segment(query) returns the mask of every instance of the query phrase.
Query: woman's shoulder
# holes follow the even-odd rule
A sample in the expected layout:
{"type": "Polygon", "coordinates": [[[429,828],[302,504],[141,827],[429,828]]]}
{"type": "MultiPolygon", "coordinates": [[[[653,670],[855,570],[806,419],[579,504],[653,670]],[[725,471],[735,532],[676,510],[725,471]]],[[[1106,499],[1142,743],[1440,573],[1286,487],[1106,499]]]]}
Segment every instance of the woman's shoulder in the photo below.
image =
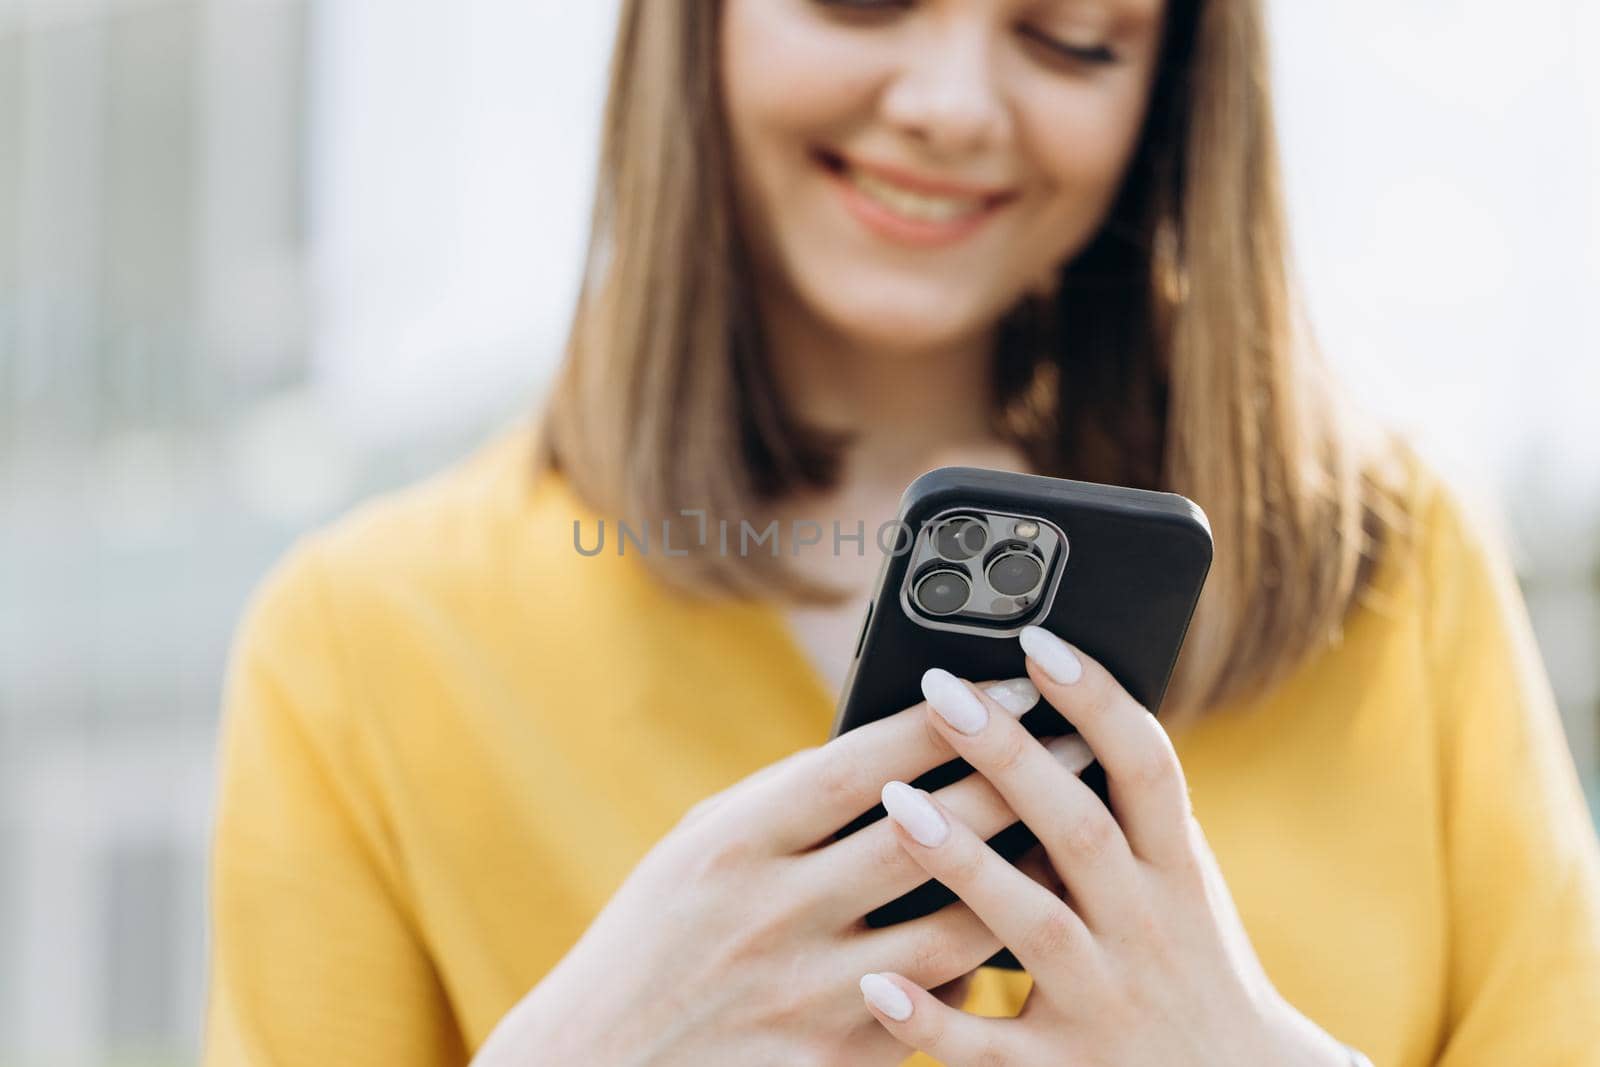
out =
{"type": "Polygon", "coordinates": [[[1387,454],[1383,471],[1373,471],[1369,529],[1376,552],[1371,570],[1339,627],[1329,633],[1328,640],[1255,698],[1272,707],[1297,708],[1312,700],[1343,708],[1357,702],[1379,709],[1417,699],[1439,700],[1441,693],[1455,690],[1468,658],[1495,644],[1494,656],[1520,645],[1529,629],[1511,563],[1510,540],[1484,492],[1403,442],[1387,454]]]}
{"type": "Polygon", "coordinates": [[[1307,702],[1326,702],[1330,716],[1344,715],[1358,705],[1369,715],[1449,733],[1489,696],[1519,704],[1538,697],[1544,686],[1525,606],[1518,589],[1507,530],[1484,490],[1409,446],[1397,447],[1379,506],[1380,553],[1370,578],[1358,594],[1343,623],[1324,646],[1297,666],[1282,685],[1261,694],[1269,705],[1301,709],[1307,702]],[[1438,714],[1418,715],[1424,705],[1438,714]]]}
{"type": "Polygon", "coordinates": [[[422,481],[378,495],[361,503],[305,540],[308,547],[323,556],[329,566],[354,576],[370,572],[387,581],[443,580],[468,576],[473,569],[491,562],[496,549],[546,520],[564,494],[560,476],[537,469],[533,435],[524,426],[494,437],[466,457],[422,481]]]}
{"type": "Polygon", "coordinates": [[[1381,557],[1363,604],[1381,610],[1401,604],[1430,632],[1460,623],[1485,612],[1499,612],[1515,601],[1511,538],[1504,520],[1484,486],[1442,469],[1412,446],[1399,446],[1395,454],[1389,494],[1391,513],[1382,518],[1381,557]]]}
{"type": "MultiPolygon", "coordinates": [[[[533,433],[525,426],[496,437],[463,460],[420,482],[372,497],[325,526],[300,537],[259,584],[246,613],[241,640],[299,629],[314,614],[350,630],[396,627],[409,619],[487,618],[513,594],[517,582],[533,580],[545,586],[572,580],[573,524],[589,514],[558,474],[537,467],[533,433]]],[[[606,568],[578,568],[591,584],[606,568]]]]}

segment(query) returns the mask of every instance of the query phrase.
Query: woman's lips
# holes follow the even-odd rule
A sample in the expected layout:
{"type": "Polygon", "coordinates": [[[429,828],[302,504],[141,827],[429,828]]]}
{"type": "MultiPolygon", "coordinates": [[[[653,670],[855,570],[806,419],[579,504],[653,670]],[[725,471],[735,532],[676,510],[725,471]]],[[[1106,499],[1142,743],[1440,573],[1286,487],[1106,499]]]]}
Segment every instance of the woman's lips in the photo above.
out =
{"type": "Polygon", "coordinates": [[[890,240],[911,245],[930,246],[953,243],[973,234],[1017,195],[1010,190],[930,178],[881,165],[848,159],[835,153],[817,151],[817,161],[834,183],[847,209],[868,229],[890,240]]]}

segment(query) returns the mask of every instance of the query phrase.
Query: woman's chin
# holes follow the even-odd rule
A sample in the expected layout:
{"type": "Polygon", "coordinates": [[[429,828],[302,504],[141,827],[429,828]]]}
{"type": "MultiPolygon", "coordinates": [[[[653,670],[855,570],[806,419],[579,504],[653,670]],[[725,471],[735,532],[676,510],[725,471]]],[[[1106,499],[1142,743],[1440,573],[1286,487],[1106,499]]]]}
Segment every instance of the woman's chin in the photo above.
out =
{"type": "Polygon", "coordinates": [[[953,346],[969,343],[983,335],[987,329],[986,320],[977,316],[953,315],[949,304],[942,307],[917,305],[907,306],[878,306],[868,309],[852,309],[847,313],[830,316],[837,332],[850,339],[854,346],[866,352],[888,356],[914,357],[918,354],[949,349],[953,346]]]}

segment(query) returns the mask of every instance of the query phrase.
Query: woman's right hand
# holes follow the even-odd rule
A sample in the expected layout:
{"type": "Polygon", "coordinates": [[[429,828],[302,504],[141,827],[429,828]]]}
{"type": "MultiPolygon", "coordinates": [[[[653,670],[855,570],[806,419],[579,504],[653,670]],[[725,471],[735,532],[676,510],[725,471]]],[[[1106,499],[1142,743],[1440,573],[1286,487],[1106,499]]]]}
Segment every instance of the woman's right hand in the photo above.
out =
{"type": "MultiPolygon", "coordinates": [[[[890,970],[956,1000],[965,988],[965,978],[1002,946],[960,901],[917,920],[873,930],[862,917],[927,880],[882,819],[838,842],[831,835],[877,803],[885,782],[912,779],[954,757],[954,752],[930,725],[920,704],[769,766],[696,806],[646,855],[561,962],[501,1020],[474,1062],[479,1067],[552,1063],[870,1065],[900,1063],[906,1050],[866,1012],[857,982],[864,973],[890,970]]],[[[971,775],[938,791],[939,801],[987,837],[1018,820],[982,775],[971,775]]],[[[1026,679],[987,686],[998,702],[1019,715],[1039,699],[1026,679]]]]}

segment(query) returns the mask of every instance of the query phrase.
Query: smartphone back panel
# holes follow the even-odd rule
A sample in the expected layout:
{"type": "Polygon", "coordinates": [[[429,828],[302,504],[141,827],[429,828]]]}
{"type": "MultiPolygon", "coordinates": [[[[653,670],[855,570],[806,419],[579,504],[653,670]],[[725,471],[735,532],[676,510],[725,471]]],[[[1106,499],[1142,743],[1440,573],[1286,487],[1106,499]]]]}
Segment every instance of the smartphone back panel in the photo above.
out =
{"type": "MultiPolygon", "coordinates": [[[[913,532],[954,508],[1037,516],[1065,534],[1065,552],[1058,553],[1043,587],[1056,590],[1046,612],[977,633],[930,628],[916,620],[901,596],[913,552],[887,556],[842,697],[834,729],[835,735],[921,702],[920,678],[927,669],[939,666],[976,683],[1025,676],[1024,656],[1015,636],[1025,624],[1038,624],[1079,647],[1107,667],[1135,699],[1152,711],[1158,711],[1211,561],[1213,540],[1201,509],[1181,496],[975,468],[940,468],[917,479],[902,498],[902,528],[913,532]]],[[[927,914],[955,898],[941,884],[932,881],[869,914],[868,923],[878,927],[927,914]]],[[[1042,702],[1021,720],[1036,736],[1051,736],[1072,730],[1059,714],[1042,702]]],[[[1001,853],[1015,860],[1037,841],[1020,823],[990,840],[1001,853]]],[[[972,772],[964,761],[955,760],[917,779],[916,786],[933,791],[972,772]]],[[[884,816],[881,804],[844,828],[841,837],[884,816]]],[[[1095,764],[1083,778],[1104,797],[1104,774],[1095,764]]],[[[990,964],[1017,968],[1010,952],[1002,952],[990,964]]]]}

